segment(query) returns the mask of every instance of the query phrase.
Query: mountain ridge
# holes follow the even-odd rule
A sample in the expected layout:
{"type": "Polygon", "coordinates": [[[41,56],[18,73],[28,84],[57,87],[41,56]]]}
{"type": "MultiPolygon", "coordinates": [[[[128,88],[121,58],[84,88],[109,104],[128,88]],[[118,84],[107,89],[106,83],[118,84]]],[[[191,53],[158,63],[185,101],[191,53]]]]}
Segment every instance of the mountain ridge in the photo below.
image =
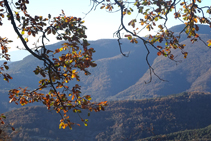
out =
{"type": "MultiPolygon", "coordinates": [[[[184,51],[189,53],[185,60],[179,49],[173,52],[176,57],[176,60],[182,60],[182,63],[176,63],[167,58],[161,56],[157,56],[157,51],[152,48],[149,48],[151,52],[149,60],[155,70],[155,73],[161,78],[170,82],[164,82],[160,80],[154,75],[151,83],[145,85],[145,80],[147,83],[150,79],[150,75],[148,70],[148,66],[146,62],[146,56],[147,52],[142,43],[136,44],[132,44],[126,39],[122,39],[122,50],[126,53],[130,52],[129,57],[122,56],[119,50],[118,42],[114,39],[105,39],[94,41],[90,41],[90,47],[95,48],[96,52],[93,57],[98,66],[94,68],[88,68],[91,73],[90,77],[80,73],[81,82],[72,81],[69,85],[71,86],[74,84],[78,83],[81,87],[82,94],[87,95],[91,95],[94,101],[110,100],[108,101],[131,99],[140,99],[158,97],[186,91],[198,91],[211,92],[209,86],[211,83],[209,78],[211,78],[210,72],[211,64],[210,51],[203,43],[199,41],[193,44],[185,37],[181,38],[181,43],[187,44],[184,51]]],[[[6,83],[1,80],[0,91],[2,93],[0,103],[5,101],[2,100],[8,99],[7,93],[9,89],[28,86],[29,89],[37,88],[40,77],[35,75],[33,71],[38,65],[42,66],[43,62],[38,60],[31,55],[29,55],[22,60],[10,64],[10,68],[8,72],[13,78],[10,83],[6,83]]],[[[62,43],[61,42],[46,47],[53,50],[59,47],[62,43]]],[[[203,40],[211,39],[211,35],[205,34],[199,34],[203,40]]],[[[208,26],[203,26],[203,30],[205,28],[207,33],[211,30],[208,26]]],[[[181,24],[174,29],[182,28],[181,24]]],[[[7,103],[5,107],[11,108],[7,103]]]]}

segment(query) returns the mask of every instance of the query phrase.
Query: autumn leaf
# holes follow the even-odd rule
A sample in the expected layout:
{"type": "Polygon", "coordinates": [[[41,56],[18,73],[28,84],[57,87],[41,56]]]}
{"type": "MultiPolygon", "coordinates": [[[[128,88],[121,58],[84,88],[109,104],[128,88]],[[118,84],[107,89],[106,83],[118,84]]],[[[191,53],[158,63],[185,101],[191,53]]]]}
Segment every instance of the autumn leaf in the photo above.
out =
{"type": "Polygon", "coordinates": [[[128,10],[127,13],[129,15],[131,15],[131,11],[128,10]]]}
{"type": "Polygon", "coordinates": [[[25,31],[22,31],[21,34],[24,35],[25,33],[25,31]]]}
{"type": "Polygon", "coordinates": [[[160,46],[157,46],[157,48],[162,49],[164,47],[160,46]]]}
{"type": "Polygon", "coordinates": [[[159,52],[157,52],[157,55],[160,56],[162,54],[159,50],[159,52]]]}
{"type": "Polygon", "coordinates": [[[106,6],[104,5],[99,8],[102,9],[106,6]]]}
{"type": "Polygon", "coordinates": [[[207,41],[209,47],[210,45],[211,47],[211,39],[210,39],[207,41]]]}
{"type": "Polygon", "coordinates": [[[188,53],[186,52],[183,53],[185,59],[186,58],[187,58],[188,53]]]}

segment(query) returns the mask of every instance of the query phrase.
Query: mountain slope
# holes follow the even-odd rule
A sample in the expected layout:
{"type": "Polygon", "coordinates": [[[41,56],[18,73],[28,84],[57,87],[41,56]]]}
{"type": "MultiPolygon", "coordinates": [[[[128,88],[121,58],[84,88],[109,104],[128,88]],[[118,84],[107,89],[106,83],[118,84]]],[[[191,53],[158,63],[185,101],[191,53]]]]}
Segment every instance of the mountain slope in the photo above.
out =
{"type": "MultiPolygon", "coordinates": [[[[156,74],[165,80],[170,82],[164,82],[160,80],[154,76],[152,82],[146,85],[145,82],[149,80],[149,70],[132,86],[119,93],[110,99],[138,99],[147,98],[172,94],[181,92],[186,91],[198,91],[211,92],[210,86],[211,84],[211,58],[210,53],[211,55],[211,50],[207,47],[200,41],[193,44],[189,42],[189,38],[180,43],[186,44],[186,48],[184,50],[188,52],[188,56],[185,60],[179,49],[173,53],[177,56],[176,60],[182,60],[182,63],[176,63],[172,61],[167,58],[159,56],[153,62],[152,66],[155,70],[156,74]]],[[[201,34],[201,38],[206,41],[211,38],[211,35],[201,34]]]]}
{"type": "MultiPolygon", "coordinates": [[[[97,67],[89,69],[92,74],[88,77],[80,73],[81,78],[81,82],[73,81],[70,85],[78,83],[82,86],[82,90],[83,94],[87,94],[92,95],[93,99],[98,100],[102,100],[117,93],[134,84],[144,73],[148,68],[146,62],[140,60],[145,60],[146,52],[145,48],[142,48],[142,46],[135,44],[131,44],[127,39],[123,39],[122,42],[123,43],[122,48],[123,51],[128,54],[130,52],[130,57],[125,57],[122,55],[120,53],[118,44],[116,40],[108,39],[101,39],[103,40],[90,41],[91,47],[95,48],[96,52],[93,56],[94,59],[98,65],[97,67]]],[[[29,55],[22,60],[10,64],[10,69],[8,72],[13,78],[10,83],[6,83],[0,80],[1,84],[0,89],[5,92],[10,89],[14,88],[23,87],[28,87],[32,89],[36,88],[38,86],[39,76],[34,75],[34,71],[37,66],[43,66],[43,63],[31,55],[29,55]]],[[[59,43],[52,45],[48,46],[48,48],[54,50],[59,47],[63,43],[59,43]]],[[[150,58],[151,63],[155,56],[155,52],[152,51],[152,56],[151,54],[150,58]]]]}
{"type": "Polygon", "coordinates": [[[74,126],[73,130],[66,129],[64,130],[58,128],[60,116],[53,111],[49,111],[44,107],[27,107],[14,110],[6,113],[8,123],[9,122],[20,132],[14,136],[14,140],[20,141],[24,139],[29,141],[32,140],[61,140],[68,141],[75,140],[79,141],[102,140],[100,141],[112,140],[116,141],[123,140],[137,140],[155,135],[169,134],[169,133],[193,129],[197,129],[206,127],[211,124],[210,115],[211,117],[211,94],[207,93],[181,93],[181,94],[151,99],[108,102],[109,104],[105,111],[96,113],[94,111],[89,118],[86,113],[82,114],[82,118],[88,118],[89,120],[87,128],[84,126],[77,114],[71,113],[69,114],[71,121],[82,124],[81,127],[74,126]]]}
{"type": "MultiPolygon", "coordinates": [[[[78,82],[82,87],[82,94],[87,94],[92,96],[93,100],[99,101],[104,100],[114,100],[137,99],[149,98],[183,92],[184,91],[200,91],[211,92],[210,85],[210,60],[211,62],[210,54],[210,50],[200,41],[193,44],[183,35],[180,41],[183,43],[187,44],[185,51],[189,52],[187,59],[184,59],[179,49],[175,51],[176,60],[182,60],[182,63],[176,63],[164,57],[158,56],[157,58],[157,53],[154,49],[150,48],[151,53],[150,56],[150,62],[155,70],[156,74],[165,80],[170,82],[164,82],[153,76],[153,81],[146,85],[145,82],[149,81],[149,72],[147,71],[148,67],[145,60],[147,52],[141,41],[139,44],[132,44],[126,39],[121,39],[123,52],[127,54],[130,52],[129,57],[123,57],[120,53],[118,44],[116,40],[109,39],[105,39],[94,41],[90,41],[90,47],[95,48],[96,52],[93,57],[98,65],[96,68],[91,68],[89,69],[92,74],[88,76],[81,74],[81,82],[73,81],[70,86],[78,82]]],[[[0,86],[1,93],[6,93],[9,89],[28,86],[31,90],[38,87],[39,76],[34,75],[33,71],[38,65],[42,67],[43,63],[35,58],[31,54],[22,60],[10,64],[10,69],[8,72],[14,79],[9,82],[11,83],[6,83],[0,80],[1,85],[0,86]]],[[[202,39],[206,41],[206,40],[211,38],[210,32],[210,28],[207,26],[203,26],[199,25],[200,29],[202,29],[199,33],[202,39]]],[[[48,48],[54,50],[60,46],[61,46],[62,42],[61,42],[48,46],[48,48]]],[[[183,28],[182,24],[171,28],[176,32],[183,28]]]]}
{"type": "Polygon", "coordinates": [[[188,130],[176,132],[165,135],[161,135],[153,136],[142,139],[138,139],[137,141],[150,141],[165,140],[172,141],[179,140],[190,141],[194,140],[207,141],[211,140],[211,125],[208,126],[204,128],[188,130]]]}

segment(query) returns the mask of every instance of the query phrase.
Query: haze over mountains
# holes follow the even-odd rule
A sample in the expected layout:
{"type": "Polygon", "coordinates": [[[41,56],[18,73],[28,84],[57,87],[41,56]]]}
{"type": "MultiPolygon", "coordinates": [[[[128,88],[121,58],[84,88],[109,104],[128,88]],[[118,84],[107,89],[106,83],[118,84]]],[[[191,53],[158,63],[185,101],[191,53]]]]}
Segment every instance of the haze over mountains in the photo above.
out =
{"type": "MultiPolygon", "coordinates": [[[[89,69],[92,74],[89,76],[81,75],[81,82],[78,82],[82,87],[82,93],[91,95],[93,99],[98,101],[103,100],[121,100],[150,98],[160,96],[178,93],[185,91],[200,91],[211,92],[210,86],[211,64],[211,58],[210,56],[211,50],[200,41],[193,44],[186,37],[182,37],[180,41],[186,44],[185,52],[186,50],[189,56],[185,60],[179,50],[174,51],[177,60],[182,60],[182,63],[176,63],[162,56],[157,56],[156,51],[152,49],[149,59],[157,75],[170,82],[165,82],[161,81],[155,76],[153,76],[153,80],[150,84],[145,84],[145,81],[149,81],[149,77],[150,77],[147,64],[145,60],[147,51],[140,41],[139,44],[132,44],[126,39],[122,39],[122,49],[125,54],[130,53],[129,57],[125,57],[120,53],[117,41],[110,39],[105,39],[94,41],[90,41],[91,47],[95,48],[96,52],[93,58],[99,66],[89,69]]],[[[10,70],[8,71],[14,79],[9,84],[1,82],[0,90],[3,90],[27,86],[30,88],[36,88],[38,85],[39,76],[34,75],[33,71],[38,65],[43,66],[42,62],[38,60],[31,55],[29,55],[22,60],[15,62],[10,65],[10,70]]],[[[204,41],[211,38],[210,34],[210,28],[207,26],[199,26],[200,30],[199,34],[204,41]]],[[[62,43],[58,43],[48,46],[48,48],[53,50],[59,47],[62,43]]],[[[180,31],[184,26],[180,25],[171,28],[176,32],[180,31]]],[[[74,81],[72,83],[78,83],[74,81]]]]}
{"type": "MultiPolygon", "coordinates": [[[[205,137],[211,139],[211,122],[210,118],[211,108],[210,102],[211,98],[211,79],[211,50],[200,41],[193,44],[183,35],[180,42],[186,44],[185,50],[188,54],[186,60],[178,49],[174,51],[177,60],[183,60],[180,64],[161,56],[157,56],[157,52],[151,48],[149,60],[157,75],[168,82],[161,81],[154,75],[151,83],[145,85],[145,81],[149,81],[149,73],[147,64],[145,60],[147,51],[142,44],[132,44],[126,39],[122,39],[122,51],[127,54],[130,52],[129,57],[122,56],[119,50],[117,40],[105,39],[94,41],[90,41],[90,47],[95,48],[96,52],[93,58],[97,62],[97,67],[89,69],[92,75],[86,76],[80,73],[81,81],[79,82],[73,81],[70,86],[78,82],[82,87],[82,94],[92,95],[92,99],[98,101],[105,100],[109,100],[109,105],[104,112],[96,113],[91,113],[91,115],[88,127],[75,127],[74,131],[64,130],[59,130],[58,127],[60,117],[52,112],[53,115],[48,116],[46,108],[40,107],[29,107],[15,110],[8,113],[8,119],[15,127],[20,129],[20,133],[13,137],[17,140],[23,140],[24,138],[30,140],[83,140],[81,141],[90,140],[139,140],[148,136],[147,140],[152,140],[161,139],[165,140],[176,139],[187,140],[197,139],[192,136],[197,134],[198,139],[205,137]],[[185,92],[189,92],[176,95],[170,95],[185,92]],[[153,126],[153,131],[147,130],[153,126]],[[158,136],[152,137],[153,133],[158,136]],[[154,98],[152,99],[144,99],[146,98],[154,98]],[[189,129],[189,131],[184,130],[189,129]]],[[[32,73],[37,66],[43,66],[42,62],[30,55],[21,60],[10,64],[10,68],[8,72],[13,78],[9,83],[0,80],[0,113],[8,111],[14,108],[15,104],[9,104],[7,93],[9,89],[21,87],[37,88],[40,77],[32,73]]],[[[198,33],[205,42],[211,38],[209,26],[200,26],[200,31],[198,33]]],[[[180,31],[184,26],[179,25],[171,28],[175,32],[180,31]]],[[[47,47],[53,50],[59,47],[62,43],[61,42],[47,47]]],[[[77,119],[74,114],[71,119],[76,119],[76,122],[80,122],[78,117],[77,119]]]]}

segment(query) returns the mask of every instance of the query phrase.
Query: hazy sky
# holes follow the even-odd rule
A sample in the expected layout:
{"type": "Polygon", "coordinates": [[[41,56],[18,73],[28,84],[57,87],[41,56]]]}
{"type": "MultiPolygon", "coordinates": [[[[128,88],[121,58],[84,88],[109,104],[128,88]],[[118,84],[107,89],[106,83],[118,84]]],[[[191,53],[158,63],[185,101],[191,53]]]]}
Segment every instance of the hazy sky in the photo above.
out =
{"type": "MultiPolygon", "coordinates": [[[[88,40],[95,40],[105,38],[113,38],[113,34],[118,28],[120,24],[120,12],[113,13],[109,13],[104,10],[101,10],[99,5],[96,10],[91,12],[85,17],[85,13],[86,13],[91,9],[92,5],[89,0],[36,0],[30,0],[30,4],[28,6],[28,12],[32,15],[38,15],[42,16],[47,17],[50,12],[52,16],[57,16],[62,13],[61,12],[62,8],[64,10],[67,16],[74,16],[84,18],[85,22],[85,25],[88,29],[86,33],[88,36],[88,40]]],[[[0,28],[0,35],[2,36],[6,36],[12,38],[14,41],[12,49],[12,50],[16,49],[13,47],[18,45],[21,46],[21,43],[14,40],[17,40],[17,36],[14,32],[12,27],[8,21],[4,20],[5,22],[4,26],[0,28]]],[[[127,24],[129,20],[135,18],[135,17],[136,16],[132,15],[130,17],[126,18],[126,24],[127,24]]],[[[150,33],[146,30],[145,32],[141,32],[143,36],[150,33]]],[[[49,43],[50,44],[57,42],[55,41],[53,37],[49,43]]],[[[33,43],[29,43],[30,46],[33,43]]]]}
{"type": "MultiPolygon", "coordinates": [[[[95,40],[105,38],[113,38],[113,34],[118,28],[120,24],[120,12],[113,13],[109,13],[104,10],[101,10],[99,5],[96,10],[91,12],[85,17],[85,13],[86,13],[91,9],[92,5],[89,0],[35,0],[30,0],[30,4],[28,6],[28,12],[32,15],[37,15],[45,17],[47,17],[49,13],[53,16],[58,16],[61,12],[62,8],[64,10],[67,16],[74,16],[84,18],[85,22],[85,25],[88,29],[86,33],[88,37],[88,40],[95,40]]],[[[10,46],[12,47],[11,51],[16,50],[16,46],[22,46],[22,45],[19,40],[18,42],[17,36],[14,32],[10,23],[5,20],[3,21],[6,21],[3,27],[0,27],[0,36],[7,37],[15,41],[10,46]]],[[[176,25],[180,23],[177,19],[177,21],[173,20],[172,16],[167,25],[168,26],[170,27],[176,25]]],[[[127,26],[128,21],[136,17],[136,13],[135,15],[127,16],[125,22],[127,26]]],[[[141,34],[141,36],[144,36],[150,33],[146,30],[144,30],[141,34]]],[[[54,38],[50,38],[50,42],[47,43],[50,44],[57,42],[54,38]]],[[[32,44],[35,41],[34,39],[33,42],[29,42],[28,44],[33,47],[32,44]]]]}

